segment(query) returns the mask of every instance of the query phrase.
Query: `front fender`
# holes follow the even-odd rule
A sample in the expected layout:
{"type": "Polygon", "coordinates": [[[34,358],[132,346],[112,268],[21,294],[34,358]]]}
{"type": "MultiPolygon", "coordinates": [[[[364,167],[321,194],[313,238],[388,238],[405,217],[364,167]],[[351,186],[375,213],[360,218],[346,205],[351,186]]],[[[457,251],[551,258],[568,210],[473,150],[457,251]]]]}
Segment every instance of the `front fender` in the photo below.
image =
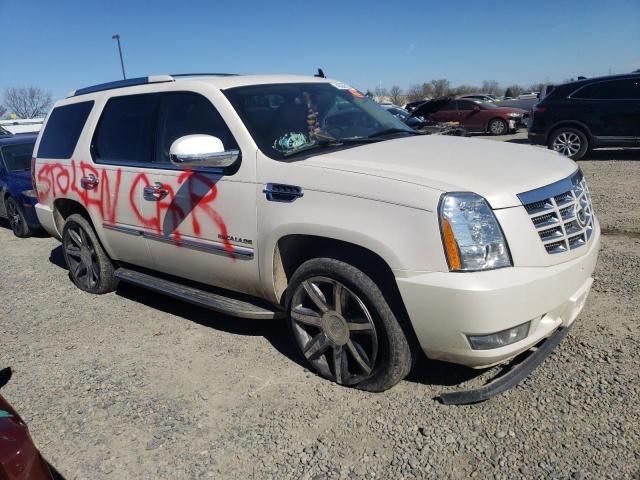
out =
{"type": "Polygon", "coordinates": [[[381,257],[394,272],[395,276],[404,276],[409,272],[446,271],[447,267],[442,249],[437,218],[434,212],[421,209],[358,197],[310,190],[305,190],[304,196],[292,203],[282,203],[270,202],[263,198],[258,203],[258,228],[260,241],[258,251],[261,285],[266,297],[277,302],[274,285],[274,257],[278,241],[287,235],[309,235],[337,240],[362,247],[381,257]]]}

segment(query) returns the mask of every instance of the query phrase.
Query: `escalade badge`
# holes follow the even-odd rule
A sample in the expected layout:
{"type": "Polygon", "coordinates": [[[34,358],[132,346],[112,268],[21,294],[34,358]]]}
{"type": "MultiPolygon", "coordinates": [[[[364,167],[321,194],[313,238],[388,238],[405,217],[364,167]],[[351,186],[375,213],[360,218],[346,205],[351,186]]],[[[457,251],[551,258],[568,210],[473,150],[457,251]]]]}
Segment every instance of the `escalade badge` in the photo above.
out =
{"type": "Polygon", "coordinates": [[[253,243],[252,239],[247,239],[231,235],[226,235],[218,234],[218,238],[222,240],[226,240],[232,242],[238,243],[242,243],[248,245],[252,245],[253,243]]]}

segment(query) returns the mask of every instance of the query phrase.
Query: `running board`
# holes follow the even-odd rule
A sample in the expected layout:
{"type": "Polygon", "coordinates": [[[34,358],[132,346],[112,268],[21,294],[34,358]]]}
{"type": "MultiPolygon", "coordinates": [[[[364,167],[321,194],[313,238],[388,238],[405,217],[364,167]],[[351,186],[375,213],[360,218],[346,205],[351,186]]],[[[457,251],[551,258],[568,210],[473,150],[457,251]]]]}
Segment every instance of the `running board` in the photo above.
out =
{"type": "Polygon", "coordinates": [[[121,267],[114,272],[116,278],[124,282],[129,283],[170,296],[174,298],[230,316],[251,319],[269,319],[282,318],[284,313],[276,309],[270,309],[254,304],[249,301],[232,298],[202,289],[186,285],[137,271],[121,267]]]}

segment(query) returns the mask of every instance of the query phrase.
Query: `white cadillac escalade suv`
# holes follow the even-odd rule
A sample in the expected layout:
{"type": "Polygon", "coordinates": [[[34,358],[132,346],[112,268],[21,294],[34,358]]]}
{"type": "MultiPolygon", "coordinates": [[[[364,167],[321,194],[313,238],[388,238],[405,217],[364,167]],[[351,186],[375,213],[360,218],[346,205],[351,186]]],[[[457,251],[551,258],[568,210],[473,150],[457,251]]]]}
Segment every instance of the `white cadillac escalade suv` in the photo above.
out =
{"type": "Polygon", "coordinates": [[[338,383],[372,391],[386,390],[405,377],[421,349],[427,357],[479,368],[499,364],[537,346],[518,374],[457,401],[477,401],[508,387],[535,367],[563,336],[581,310],[591,287],[600,234],[586,182],[574,161],[538,148],[414,132],[351,86],[324,78],[293,76],[243,76],[211,74],[146,77],[79,89],[54,106],[37,141],[33,166],[38,218],[47,231],[61,240],[71,279],[80,289],[96,294],[115,290],[119,280],[134,283],[232,316],[264,319],[287,317],[294,344],[315,372],[338,383]]]}

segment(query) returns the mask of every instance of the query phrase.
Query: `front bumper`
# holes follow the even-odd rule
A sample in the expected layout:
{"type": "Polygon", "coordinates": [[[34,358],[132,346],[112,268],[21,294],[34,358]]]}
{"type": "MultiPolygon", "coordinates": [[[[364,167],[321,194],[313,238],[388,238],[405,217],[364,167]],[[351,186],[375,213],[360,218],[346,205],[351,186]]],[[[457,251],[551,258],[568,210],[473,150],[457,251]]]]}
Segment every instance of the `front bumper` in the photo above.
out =
{"type": "Polygon", "coordinates": [[[595,231],[584,255],[563,263],[547,267],[513,267],[484,272],[464,273],[427,273],[405,278],[397,278],[398,286],[416,334],[424,352],[429,358],[457,363],[476,368],[484,368],[504,362],[530,348],[562,326],[570,326],[582,309],[593,281],[591,277],[596,263],[599,246],[599,230],[595,231]],[[531,320],[528,336],[522,340],[505,346],[488,350],[472,350],[466,335],[487,335],[517,326],[531,320]]]}
{"type": "Polygon", "coordinates": [[[37,203],[34,208],[39,222],[43,229],[49,234],[55,238],[61,240],[61,233],[58,231],[52,209],[48,205],[40,203],[37,203]]]}

